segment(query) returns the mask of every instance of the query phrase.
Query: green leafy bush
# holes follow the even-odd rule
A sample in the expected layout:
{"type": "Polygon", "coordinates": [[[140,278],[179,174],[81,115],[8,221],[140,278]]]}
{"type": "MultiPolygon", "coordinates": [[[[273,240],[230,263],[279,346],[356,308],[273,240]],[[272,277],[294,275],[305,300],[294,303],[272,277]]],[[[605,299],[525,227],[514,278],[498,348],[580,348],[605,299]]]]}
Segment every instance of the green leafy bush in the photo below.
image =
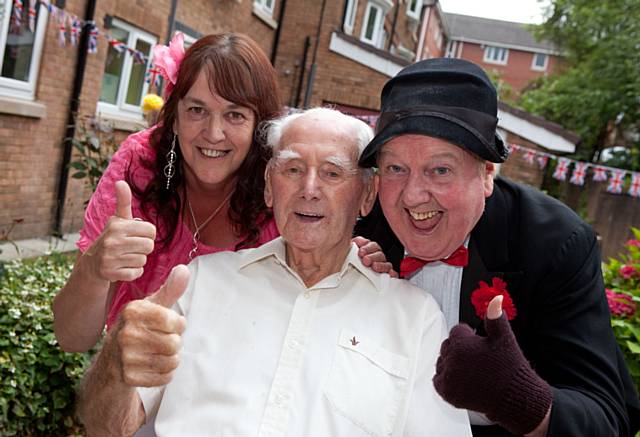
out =
{"type": "Polygon", "coordinates": [[[63,352],[58,346],[53,331],[53,317],[50,307],[53,296],[66,282],[73,264],[73,256],[56,254],[27,261],[14,261],[4,264],[4,270],[0,279],[0,436],[65,436],[81,434],[82,428],[74,419],[75,390],[89,358],[88,354],[71,354],[63,352]]]}
{"type": "Polygon", "coordinates": [[[626,252],[617,259],[612,258],[608,264],[604,264],[603,271],[608,301],[612,316],[612,326],[617,339],[637,388],[640,392],[640,312],[637,307],[640,300],[640,229],[632,228],[635,239],[629,240],[625,245],[626,252]]]}

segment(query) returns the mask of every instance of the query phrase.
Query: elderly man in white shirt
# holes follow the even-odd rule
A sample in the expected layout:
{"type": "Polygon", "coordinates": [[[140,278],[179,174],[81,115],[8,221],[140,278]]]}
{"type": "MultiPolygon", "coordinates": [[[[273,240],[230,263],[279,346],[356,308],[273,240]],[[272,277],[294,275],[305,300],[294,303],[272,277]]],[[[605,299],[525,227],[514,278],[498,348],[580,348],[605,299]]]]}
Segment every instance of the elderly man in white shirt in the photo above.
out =
{"type": "Polygon", "coordinates": [[[369,127],[361,121],[327,108],[316,108],[273,121],[268,130],[268,142],[274,153],[267,169],[265,199],[273,211],[281,237],[258,248],[197,257],[188,269],[179,265],[156,295],[124,308],[119,324],[107,337],[101,353],[84,381],[79,408],[90,436],[133,434],[145,421],[154,417],[157,436],[419,436],[432,435],[457,437],[471,435],[467,414],[442,401],[432,385],[438,351],[447,331],[442,313],[429,295],[409,283],[364,267],[350,238],[359,211],[368,212],[374,200],[371,175],[356,166],[360,153],[373,135],[369,127]]]}

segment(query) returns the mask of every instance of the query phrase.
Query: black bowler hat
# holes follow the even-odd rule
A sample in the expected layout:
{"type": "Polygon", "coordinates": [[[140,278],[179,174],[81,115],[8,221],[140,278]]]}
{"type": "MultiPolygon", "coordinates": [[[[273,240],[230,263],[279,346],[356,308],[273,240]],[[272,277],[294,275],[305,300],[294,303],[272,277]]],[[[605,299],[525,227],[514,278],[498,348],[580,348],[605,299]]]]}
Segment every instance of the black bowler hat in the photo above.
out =
{"type": "Polygon", "coordinates": [[[377,123],[375,136],[365,149],[358,162],[363,167],[376,167],[376,156],[383,144],[395,137],[406,134],[417,134],[444,139],[465,149],[483,159],[497,163],[505,162],[508,152],[502,140],[496,132],[497,120],[497,95],[494,86],[481,68],[468,61],[451,58],[434,58],[415,63],[405,68],[385,84],[381,97],[381,113],[377,123]]]}

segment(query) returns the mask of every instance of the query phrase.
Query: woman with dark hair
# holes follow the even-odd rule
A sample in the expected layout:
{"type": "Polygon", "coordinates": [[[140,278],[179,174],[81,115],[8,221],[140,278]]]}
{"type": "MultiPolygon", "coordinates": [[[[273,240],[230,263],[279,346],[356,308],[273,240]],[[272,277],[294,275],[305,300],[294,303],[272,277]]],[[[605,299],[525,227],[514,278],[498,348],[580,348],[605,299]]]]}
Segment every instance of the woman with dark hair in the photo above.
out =
{"type": "Polygon", "coordinates": [[[62,348],[69,351],[83,351],[92,347],[100,339],[105,323],[109,326],[115,323],[119,311],[131,300],[143,298],[162,284],[173,266],[188,262],[195,256],[226,250],[236,250],[259,245],[276,237],[278,232],[263,199],[264,170],[270,154],[254,132],[257,125],[280,114],[281,108],[275,70],[257,44],[245,35],[227,33],[207,36],[199,40],[184,53],[182,35],[178,34],[169,47],[154,47],[154,63],[163,70],[168,96],[160,114],[157,125],[128,137],[115,154],[88,205],[78,246],[81,252],[68,282],[54,299],[55,333],[62,348]]]}
{"type": "MultiPolygon", "coordinates": [[[[87,207],[78,245],[80,253],[68,282],[56,296],[53,303],[55,333],[61,348],[67,351],[86,351],[97,343],[106,324],[112,327],[124,305],[133,300],[144,298],[163,284],[172,268],[203,254],[254,247],[271,240],[279,235],[270,211],[264,204],[264,171],[271,154],[256,133],[257,125],[280,115],[281,107],[275,71],[258,45],[245,35],[229,33],[206,36],[184,51],[182,34],[178,33],[169,46],[154,46],[154,64],[162,70],[167,98],[155,126],[128,137],[114,155],[87,207]]],[[[382,273],[391,269],[378,245],[363,239],[356,239],[364,263],[382,273]]]]}

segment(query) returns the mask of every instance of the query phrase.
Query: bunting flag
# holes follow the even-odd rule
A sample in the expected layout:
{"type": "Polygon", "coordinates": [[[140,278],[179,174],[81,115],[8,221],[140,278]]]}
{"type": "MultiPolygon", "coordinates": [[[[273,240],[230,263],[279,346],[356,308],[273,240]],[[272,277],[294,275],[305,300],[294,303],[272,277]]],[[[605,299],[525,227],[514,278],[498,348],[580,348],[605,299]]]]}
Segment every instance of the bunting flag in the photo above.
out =
{"type": "Polygon", "coordinates": [[[534,162],[535,156],[536,156],[534,151],[530,150],[528,151],[526,151],[523,157],[524,161],[530,164],[533,164],[534,162]]]}
{"type": "Polygon", "coordinates": [[[36,0],[29,0],[28,15],[28,26],[31,33],[35,33],[36,11],[36,0]]]}
{"type": "Polygon", "coordinates": [[[584,185],[585,181],[586,172],[588,167],[588,163],[584,162],[575,162],[574,170],[570,179],[570,183],[581,186],[584,185]]]}
{"type": "Polygon", "coordinates": [[[632,176],[631,183],[628,192],[628,194],[634,197],[640,197],[640,173],[634,172],[633,171],[632,176]]]}
{"type": "Polygon", "coordinates": [[[160,70],[156,68],[153,64],[151,64],[148,69],[146,73],[146,82],[151,86],[155,85],[157,89],[160,85],[160,70]]]}
{"type": "Polygon", "coordinates": [[[127,46],[127,51],[128,51],[130,55],[132,55],[134,62],[140,64],[145,64],[146,62],[146,57],[145,57],[143,52],[129,48],[127,46]]]}
{"type": "Polygon", "coordinates": [[[540,169],[544,169],[546,166],[548,162],[549,158],[547,155],[541,155],[537,157],[538,164],[540,169]]]}
{"type": "Polygon", "coordinates": [[[20,33],[20,29],[22,25],[22,20],[23,4],[22,0],[14,0],[13,5],[13,9],[12,22],[14,27],[13,31],[16,35],[20,33]]]}
{"type": "Polygon", "coordinates": [[[62,10],[58,17],[59,19],[59,24],[58,39],[59,43],[61,46],[65,46],[66,42],[67,28],[66,29],[67,16],[65,12],[63,11],[62,10]]]}
{"type": "Polygon", "coordinates": [[[510,155],[511,154],[517,152],[520,148],[520,146],[512,143],[508,145],[510,155]]]}
{"type": "Polygon", "coordinates": [[[92,53],[97,53],[97,37],[99,33],[98,29],[95,24],[94,22],[90,22],[89,21],[88,26],[90,26],[89,34],[89,38],[87,52],[91,54],[92,53]]]}
{"type": "Polygon", "coordinates": [[[570,160],[566,158],[558,158],[558,163],[555,170],[553,174],[553,178],[562,181],[566,180],[566,176],[568,171],[568,167],[570,163],[570,160]]]}
{"type": "Polygon", "coordinates": [[[110,35],[106,34],[105,37],[107,40],[110,46],[114,48],[118,53],[122,53],[126,50],[128,49],[128,48],[125,43],[122,42],[116,39],[111,37],[110,35]]]}
{"type": "Polygon", "coordinates": [[[607,187],[607,192],[616,194],[620,194],[622,191],[623,180],[626,173],[624,170],[616,169],[612,170],[612,174],[611,178],[607,187]]]}
{"type": "Polygon", "coordinates": [[[592,166],[594,174],[593,176],[593,180],[599,182],[606,181],[608,178],[605,168],[600,166],[592,166]]]}
{"type": "Polygon", "coordinates": [[[72,46],[77,46],[79,40],[79,36],[81,31],[81,24],[79,20],[77,19],[73,19],[70,30],[70,42],[72,46]]]}

